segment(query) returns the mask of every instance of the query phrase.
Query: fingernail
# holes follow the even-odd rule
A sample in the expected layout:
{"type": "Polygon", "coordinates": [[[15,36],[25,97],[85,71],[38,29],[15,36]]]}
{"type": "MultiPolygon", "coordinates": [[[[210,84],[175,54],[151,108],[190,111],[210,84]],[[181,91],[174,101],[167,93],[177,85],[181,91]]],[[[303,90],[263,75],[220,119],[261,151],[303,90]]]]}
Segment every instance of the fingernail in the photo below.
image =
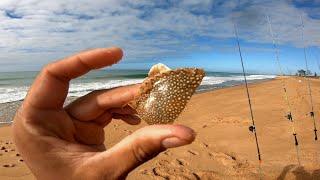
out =
{"type": "Polygon", "coordinates": [[[121,48],[115,47],[109,47],[111,48],[106,48],[104,49],[108,51],[108,53],[112,54],[113,58],[114,56],[114,60],[113,64],[114,64],[121,60],[123,56],[123,52],[121,48]]]}
{"type": "Polygon", "coordinates": [[[106,49],[108,49],[108,50],[114,53],[116,52],[117,54],[118,52],[120,59],[123,55],[123,50],[121,48],[117,47],[111,47],[106,49]]]}
{"type": "Polygon", "coordinates": [[[176,137],[169,137],[171,138],[167,138],[162,141],[162,146],[165,148],[172,148],[181,146],[191,143],[184,140],[180,139],[176,137]]]}

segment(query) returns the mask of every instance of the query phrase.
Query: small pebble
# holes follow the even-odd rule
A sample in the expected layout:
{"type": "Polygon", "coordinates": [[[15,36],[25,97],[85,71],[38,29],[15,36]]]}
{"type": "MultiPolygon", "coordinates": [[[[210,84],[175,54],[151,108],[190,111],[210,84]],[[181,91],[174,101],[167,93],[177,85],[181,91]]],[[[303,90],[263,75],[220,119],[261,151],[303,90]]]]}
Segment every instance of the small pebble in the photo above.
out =
{"type": "Polygon", "coordinates": [[[202,144],[206,147],[209,147],[209,145],[205,143],[202,144]]]}
{"type": "Polygon", "coordinates": [[[20,156],[19,152],[18,154],[17,152],[16,156],[20,156]]]}
{"type": "Polygon", "coordinates": [[[22,162],[25,160],[21,159],[18,161],[22,162]]]}
{"type": "Polygon", "coordinates": [[[6,149],[3,145],[1,148],[1,150],[5,150],[6,149]]]}
{"type": "Polygon", "coordinates": [[[6,152],[8,152],[8,150],[3,151],[6,152]]]}

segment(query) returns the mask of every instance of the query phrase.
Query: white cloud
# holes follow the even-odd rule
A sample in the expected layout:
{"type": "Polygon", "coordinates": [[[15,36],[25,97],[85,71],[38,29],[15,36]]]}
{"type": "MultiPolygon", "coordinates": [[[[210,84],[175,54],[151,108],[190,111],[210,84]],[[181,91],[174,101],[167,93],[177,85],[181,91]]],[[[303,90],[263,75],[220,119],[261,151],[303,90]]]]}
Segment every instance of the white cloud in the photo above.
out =
{"type": "Polygon", "coordinates": [[[280,43],[285,44],[291,44],[298,47],[302,45],[299,17],[301,13],[305,21],[306,37],[308,44],[314,46],[320,46],[320,20],[310,18],[310,10],[306,12],[296,7],[289,1],[241,1],[238,5],[238,0],[226,1],[219,1],[207,0],[199,1],[185,0],[181,1],[173,0],[168,3],[161,1],[138,0],[130,1],[121,0],[95,1],[58,0],[54,1],[32,0],[0,0],[0,65],[17,64],[32,64],[39,66],[53,60],[84,49],[98,47],[116,45],[124,48],[127,60],[150,59],[175,56],[182,56],[192,51],[211,51],[217,48],[233,48],[233,44],[229,46],[203,42],[206,38],[213,43],[212,39],[233,38],[233,25],[231,20],[234,19],[238,24],[241,38],[249,42],[258,43],[267,43],[271,42],[266,24],[265,15],[269,14],[271,16],[275,32],[280,43]]]}

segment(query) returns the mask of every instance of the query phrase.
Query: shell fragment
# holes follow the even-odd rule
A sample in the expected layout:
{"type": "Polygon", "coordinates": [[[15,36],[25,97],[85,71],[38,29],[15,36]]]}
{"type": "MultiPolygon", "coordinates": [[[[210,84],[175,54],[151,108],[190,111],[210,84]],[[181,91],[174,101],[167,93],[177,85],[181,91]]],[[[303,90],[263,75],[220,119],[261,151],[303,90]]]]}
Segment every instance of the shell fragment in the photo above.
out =
{"type": "Polygon", "coordinates": [[[183,110],[198,86],[199,86],[205,74],[204,70],[195,68],[182,68],[174,70],[169,69],[168,67],[162,64],[157,64],[151,68],[148,78],[144,80],[141,86],[139,95],[128,105],[136,109],[138,116],[143,120],[149,124],[166,124],[173,123],[174,121],[179,115],[183,110]]]}

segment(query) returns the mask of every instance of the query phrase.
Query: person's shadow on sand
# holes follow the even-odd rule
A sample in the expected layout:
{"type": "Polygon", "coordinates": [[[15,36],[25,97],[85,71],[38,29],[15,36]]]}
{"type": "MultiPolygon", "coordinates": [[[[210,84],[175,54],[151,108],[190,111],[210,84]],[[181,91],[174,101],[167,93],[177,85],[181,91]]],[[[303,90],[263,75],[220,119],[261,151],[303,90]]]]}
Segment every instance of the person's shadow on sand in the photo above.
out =
{"type": "Polygon", "coordinates": [[[284,180],[286,176],[289,171],[295,176],[296,180],[311,180],[320,179],[320,169],[315,170],[311,173],[307,172],[304,168],[303,166],[291,165],[289,165],[285,167],[277,179],[278,180],[284,180]]]}

